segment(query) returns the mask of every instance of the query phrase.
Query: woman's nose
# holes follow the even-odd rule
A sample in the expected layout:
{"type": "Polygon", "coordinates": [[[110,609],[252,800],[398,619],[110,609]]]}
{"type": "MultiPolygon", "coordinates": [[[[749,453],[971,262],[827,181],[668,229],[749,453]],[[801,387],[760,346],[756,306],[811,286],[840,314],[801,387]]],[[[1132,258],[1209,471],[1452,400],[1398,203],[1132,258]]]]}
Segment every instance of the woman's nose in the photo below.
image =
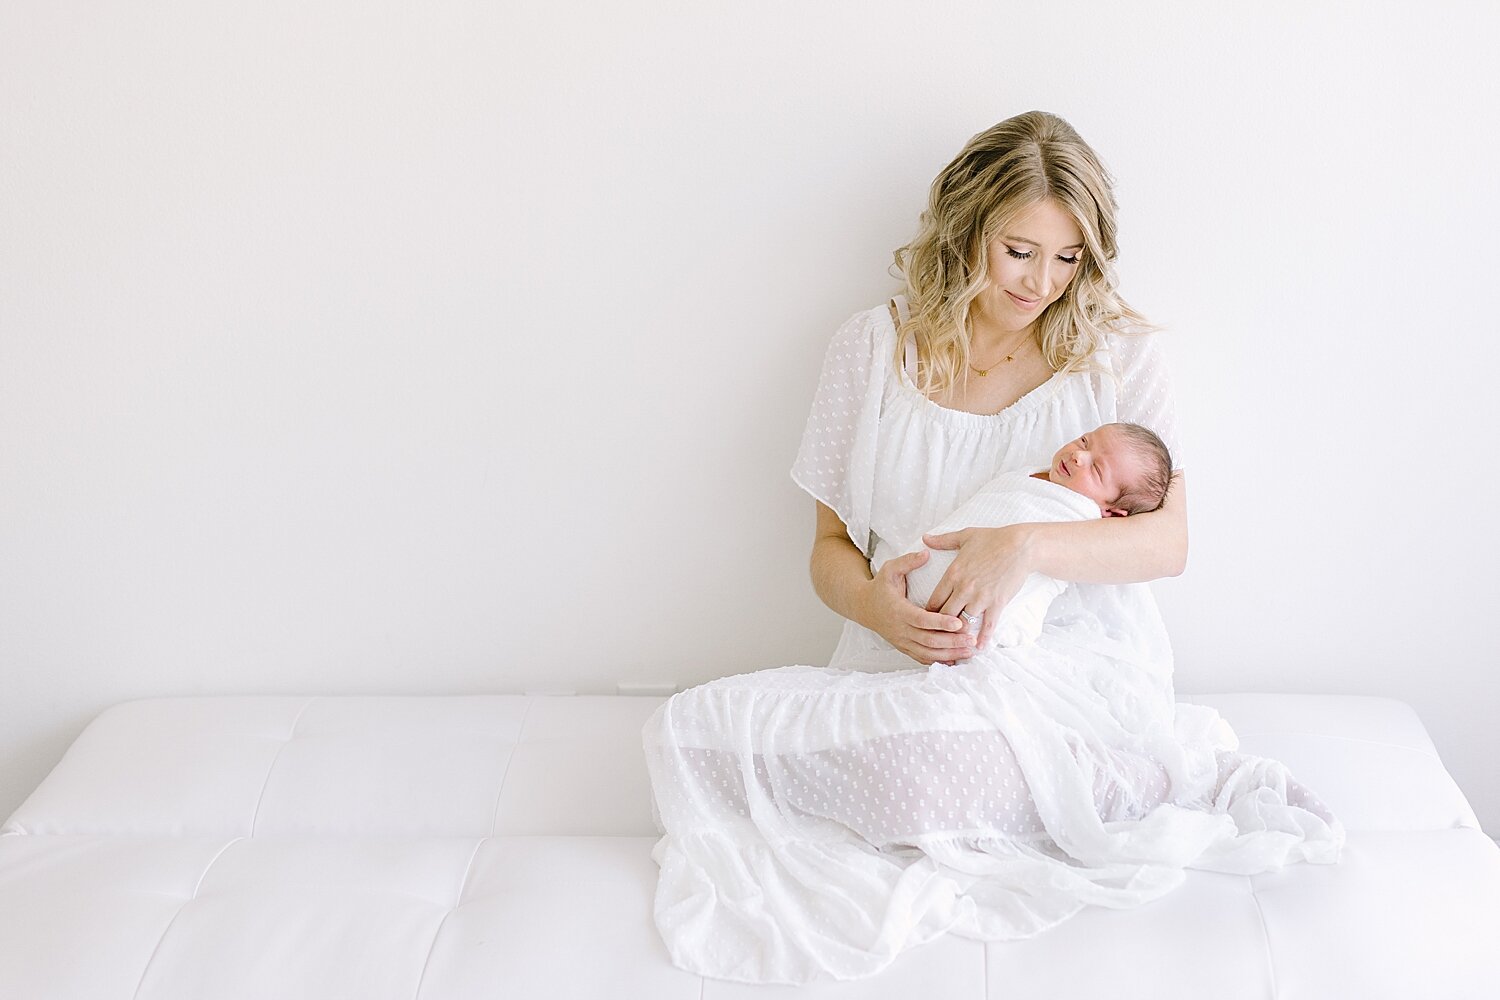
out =
{"type": "Polygon", "coordinates": [[[1039,297],[1047,297],[1052,292],[1052,283],[1054,277],[1050,260],[1042,259],[1028,272],[1028,288],[1039,297]]]}

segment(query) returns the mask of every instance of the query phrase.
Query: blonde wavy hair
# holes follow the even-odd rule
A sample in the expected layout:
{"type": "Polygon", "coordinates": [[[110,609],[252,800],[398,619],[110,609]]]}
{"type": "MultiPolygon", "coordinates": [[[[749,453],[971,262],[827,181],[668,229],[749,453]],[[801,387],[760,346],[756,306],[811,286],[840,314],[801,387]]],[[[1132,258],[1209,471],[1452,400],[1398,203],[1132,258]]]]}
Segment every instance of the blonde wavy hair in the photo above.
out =
{"type": "Polygon", "coordinates": [[[1047,112],[1032,111],[1009,118],[972,137],[933,182],[916,238],[894,252],[893,273],[904,280],[910,315],[897,342],[894,363],[899,366],[906,338],[915,338],[919,360],[917,384],[929,397],[955,386],[970,361],[971,303],[989,284],[989,245],[1015,216],[1044,199],[1054,199],[1073,217],[1085,239],[1081,262],[1063,295],[1043,312],[1038,321],[1039,347],[1054,372],[1098,368],[1092,359],[1108,329],[1150,330],[1153,326],[1116,294],[1117,210],[1110,176],[1093,151],[1064,119],[1047,112]]]}

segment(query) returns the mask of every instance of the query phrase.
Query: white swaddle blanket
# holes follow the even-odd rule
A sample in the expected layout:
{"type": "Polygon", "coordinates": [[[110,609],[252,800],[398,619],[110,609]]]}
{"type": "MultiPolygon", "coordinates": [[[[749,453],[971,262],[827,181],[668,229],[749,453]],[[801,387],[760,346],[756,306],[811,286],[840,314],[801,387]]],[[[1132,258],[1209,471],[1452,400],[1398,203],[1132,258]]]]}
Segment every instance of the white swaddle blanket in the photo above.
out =
{"type": "MultiPolygon", "coordinates": [[[[1099,504],[1075,491],[1025,473],[1007,473],[994,478],[927,534],[937,535],[972,527],[1001,527],[1019,523],[1085,520],[1101,517],[1099,504]]],[[[1035,640],[1040,635],[1049,606],[1067,588],[1064,582],[1033,572],[1003,610],[990,638],[994,645],[1013,648],[1035,640]]],[[[925,607],[933,591],[956,556],[956,550],[932,549],[928,561],[907,575],[908,599],[925,607]]],[[[886,559],[901,554],[900,547],[878,545],[871,566],[876,571],[886,559]]],[[[973,633],[982,629],[982,619],[971,626],[973,633]]],[[[912,552],[922,541],[918,539],[905,549],[912,552]]]]}

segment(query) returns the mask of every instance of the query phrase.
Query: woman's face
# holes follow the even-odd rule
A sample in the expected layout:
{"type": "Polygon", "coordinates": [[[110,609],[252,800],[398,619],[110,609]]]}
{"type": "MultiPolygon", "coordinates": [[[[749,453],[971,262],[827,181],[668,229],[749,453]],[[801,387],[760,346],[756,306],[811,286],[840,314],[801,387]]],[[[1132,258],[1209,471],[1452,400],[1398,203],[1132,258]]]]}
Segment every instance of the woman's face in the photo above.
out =
{"type": "Polygon", "coordinates": [[[1032,325],[1047,307],[1060,297],[1076,274],[1084,249],[1083,234],[1070,214],[1056,201],[1047,199],[1030,206],[1010,221],[988,247],[990,285],[974,302],[983,324],[1005,331],[1020,331],[1032,325]]]}

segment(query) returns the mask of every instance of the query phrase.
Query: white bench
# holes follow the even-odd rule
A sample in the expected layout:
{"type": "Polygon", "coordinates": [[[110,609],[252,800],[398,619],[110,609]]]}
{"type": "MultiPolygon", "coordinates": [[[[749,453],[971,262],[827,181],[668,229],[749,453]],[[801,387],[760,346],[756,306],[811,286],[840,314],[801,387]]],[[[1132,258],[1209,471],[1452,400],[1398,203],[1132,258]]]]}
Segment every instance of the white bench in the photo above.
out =
{"type": "Polygon", "coordinates": [[[986,944],[949,937],[912,951],[874,979],[791,989],[705,980],[672,967],[652,924],[654,830],[639,730],[661,698],[485,696],[441,697],[252,697],[159,699],[124,703],[101,714],[0,831],[0,997],[42,1000],[334,1000],[476,1000],[493,998],[711,1000],[756,996],[986,1000],[1017,997],[1254,1000],[1500,997],[1500,848],[1486,837],[1410,706],[1374,697],[1228,694],[1187,698],[1217,708],[1241,737],[1241,751],[1281,759],[1337,813],[1349,831],[1344,857],[1336,866],[1300,865],[1253,877],[1191,871],[1185,884],[1163,899],[1131,911],[1090,909],[1034,939],[986,944]]]}

